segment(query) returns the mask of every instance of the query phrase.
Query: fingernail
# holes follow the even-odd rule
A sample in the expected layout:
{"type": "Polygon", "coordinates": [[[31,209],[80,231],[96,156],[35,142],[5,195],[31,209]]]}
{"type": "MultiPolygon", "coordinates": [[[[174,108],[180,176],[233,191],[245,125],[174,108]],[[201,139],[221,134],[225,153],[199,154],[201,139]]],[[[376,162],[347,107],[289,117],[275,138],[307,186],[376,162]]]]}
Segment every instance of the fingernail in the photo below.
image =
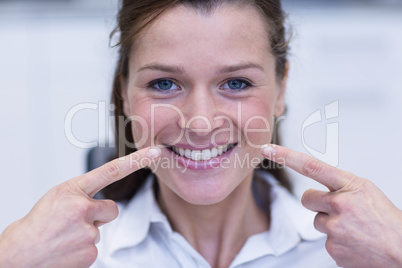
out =
{"type": "Polygon", "coordinates": [[[158,148],[154,148],[156,147],[149,149],[148,152],[148,157],[152,158],[156,158],[160,156],[161,152],[162,151],[158,148]]]}
{"type": "Polygon", "coordinates": [[[267,145],[263,145],[261,148],[262,153],[267,156],[274,156],[276,155],[276,151],[274,147],[270,145],[266,144],[267,145]]]}

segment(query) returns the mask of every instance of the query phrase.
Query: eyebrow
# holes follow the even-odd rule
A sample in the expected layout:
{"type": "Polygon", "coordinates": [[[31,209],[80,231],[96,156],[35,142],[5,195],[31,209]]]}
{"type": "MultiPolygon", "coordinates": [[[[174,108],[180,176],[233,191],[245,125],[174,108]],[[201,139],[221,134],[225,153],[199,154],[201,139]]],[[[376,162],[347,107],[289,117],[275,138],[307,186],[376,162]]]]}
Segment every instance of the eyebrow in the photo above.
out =
{"type": "Polygon", "coordinates": [[[234,65],[230,65],[224,66],[218,69],[217,72],[218,74],[229,73],[245,69],[250,69],[255,68],[260,70],[264,72],[264,68],[260,65],[255,63],[241,63],[243,64],[234,65]]]}
{"type": "MultiPolygon", "coordinates": [[[[137,72],[140,72],[146,70],[153,70],[171,73],[178,74],[182,74],[186,71],[184,71],[183,67],[174,65],[168,65],[162,64],[152,63],[144,66],[140,68],[137,72]]],[[[241,70],[247,69],[251,69],[253,68],[258,69],[264,72],[264,68],[260,65],[255,63],[241,63],[243,64],[231,65],[226,65],[218,69],[216,73],[220,74],[229,73],[241,70]]]]}
{"type": "Polygon", "coordinates": [[[150,63],[152,64],[148,64],[140,68],[137,72],[140,72],[146,70],[153,70],[171,73],[176,73],[180,74],[184,73],[184,69],[180,66],[170,65],[159,64],[155,63],[150,63]]]}

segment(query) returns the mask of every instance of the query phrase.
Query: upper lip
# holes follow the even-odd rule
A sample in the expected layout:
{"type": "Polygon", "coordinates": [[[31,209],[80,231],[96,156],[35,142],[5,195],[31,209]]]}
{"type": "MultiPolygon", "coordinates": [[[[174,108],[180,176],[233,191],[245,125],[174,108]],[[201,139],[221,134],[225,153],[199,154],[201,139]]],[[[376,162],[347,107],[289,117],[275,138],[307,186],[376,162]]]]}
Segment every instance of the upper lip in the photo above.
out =
{"type": "Polygon", "coordinates": [[[228,142],[226,143],[219,143],[213,144],[211,143],[207,146],[205,146],[205,144],[199,146],[194,146],[189,144],[179,143],[172,145],[165,144],[166,147],[176,147],[185,149],[196,150],[201,150],[210,149],[215,147],[224,146],[232,144],[236,145],[238,143],[236,142],[228,142]]]}

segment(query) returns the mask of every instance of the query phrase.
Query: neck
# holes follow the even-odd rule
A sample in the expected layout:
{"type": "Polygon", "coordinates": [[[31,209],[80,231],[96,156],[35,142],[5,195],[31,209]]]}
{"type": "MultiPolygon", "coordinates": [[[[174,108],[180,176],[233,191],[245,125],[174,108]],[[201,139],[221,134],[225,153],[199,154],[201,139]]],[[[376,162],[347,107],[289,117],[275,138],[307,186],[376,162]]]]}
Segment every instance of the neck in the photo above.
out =
{"type": "Polygon", "coordinates": [[[196,205],[188,203],[178,196],[165,186],[161,185],[158,198],[161,208],[167,216],[171,224],[173,229],[183,235],[186,239],[213,267],[228,267],[242,247],[246,241],[251,235],[265,231],[269,229],[269,215],[258,207],[254,200],[251,188],[252,176],[246,179],[223,201],[210,205],[196,205]]]}

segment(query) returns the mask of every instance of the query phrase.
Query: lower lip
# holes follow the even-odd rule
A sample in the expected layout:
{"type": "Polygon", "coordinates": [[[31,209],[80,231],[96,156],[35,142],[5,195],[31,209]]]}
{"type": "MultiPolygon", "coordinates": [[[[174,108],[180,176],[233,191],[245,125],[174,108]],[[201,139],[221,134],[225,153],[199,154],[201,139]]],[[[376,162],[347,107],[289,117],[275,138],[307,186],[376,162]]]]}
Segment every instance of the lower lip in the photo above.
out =
{"type": "MultiPolygon", "coordinates": [[[[195,170],[208,170],[216,168],[222,166],[222,160],[227,158],[236,147],[237,145],[228,150],[228,151],[217,157],[212,158],[209,160],[199,161],[195,161],[191,159],[180,156],[168,149],[173,155],[174,159],[178,162],[178,164],[186,168],[186,169],[195,170]]],[[[226,166],[229,163],[225,162],[226,166]]]]}

